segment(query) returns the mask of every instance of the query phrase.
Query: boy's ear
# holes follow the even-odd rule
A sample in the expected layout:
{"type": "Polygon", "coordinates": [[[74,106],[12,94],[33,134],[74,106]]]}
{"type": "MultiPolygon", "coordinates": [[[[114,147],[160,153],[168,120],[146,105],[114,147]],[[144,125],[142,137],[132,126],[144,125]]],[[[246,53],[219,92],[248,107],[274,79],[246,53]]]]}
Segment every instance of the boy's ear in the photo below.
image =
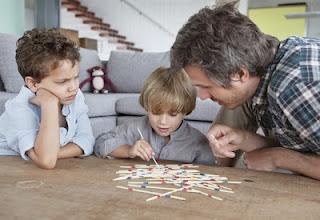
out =
{"type": "Polygon", "coordinates": [[[30,90],[35,93],[36,91],[37,93],[38,88],[37,84],[38,84],[36,80],[29,76],[25,77],[25,83],[30,90]]]}
{"type": "Polygon", "coordinates": [[[241,68],[240,71],[239,71],[233,75],[231,76],[231,80],[234,81],[238,81],[245,82],[250,78],[250,74],[247,68],[241,68]]]}

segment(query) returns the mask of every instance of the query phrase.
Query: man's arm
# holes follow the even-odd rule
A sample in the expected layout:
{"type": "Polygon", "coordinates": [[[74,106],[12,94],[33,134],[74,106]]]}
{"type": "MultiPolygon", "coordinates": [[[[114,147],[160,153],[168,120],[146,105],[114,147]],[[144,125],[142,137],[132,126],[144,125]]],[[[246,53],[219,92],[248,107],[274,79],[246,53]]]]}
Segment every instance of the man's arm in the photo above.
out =
{"type": "Polygon", "coordinates": [[[315,155],[305,154],[295,151],[281,147],[275,147],[271,148],[266,148],[250,152],[251,153],[246,153],[245,160],[246,165],[250,169],[269,171],[273,170],[277,168],[285,169],[307,176],[315,179],[320,180],[320,155],[315,155]]]}

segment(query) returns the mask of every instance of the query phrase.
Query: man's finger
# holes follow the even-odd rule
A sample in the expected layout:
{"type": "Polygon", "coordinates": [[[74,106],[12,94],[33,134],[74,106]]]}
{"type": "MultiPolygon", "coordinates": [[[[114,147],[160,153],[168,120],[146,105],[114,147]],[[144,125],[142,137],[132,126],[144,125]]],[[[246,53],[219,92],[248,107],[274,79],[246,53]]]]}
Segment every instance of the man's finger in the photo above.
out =
{"type": "Polygon", "coordinates": [[[232,152],[240,149],[238,145],[230,144],[226,144],[228,145],[225,145],[224,149],[227,151],[232,152]]]}

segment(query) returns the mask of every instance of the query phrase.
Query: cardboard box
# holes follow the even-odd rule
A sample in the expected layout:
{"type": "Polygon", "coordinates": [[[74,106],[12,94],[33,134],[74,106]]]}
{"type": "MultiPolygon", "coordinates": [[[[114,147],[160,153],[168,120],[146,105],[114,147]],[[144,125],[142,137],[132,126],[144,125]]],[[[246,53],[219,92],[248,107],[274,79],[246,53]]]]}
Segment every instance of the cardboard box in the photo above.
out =
{"type": "Polygon", "coordinates": [[[80,47],[94,50],[97,50],[97,41],[96,39],[86,38],[81,38],[79,39],[80,45],[80,47]]]}

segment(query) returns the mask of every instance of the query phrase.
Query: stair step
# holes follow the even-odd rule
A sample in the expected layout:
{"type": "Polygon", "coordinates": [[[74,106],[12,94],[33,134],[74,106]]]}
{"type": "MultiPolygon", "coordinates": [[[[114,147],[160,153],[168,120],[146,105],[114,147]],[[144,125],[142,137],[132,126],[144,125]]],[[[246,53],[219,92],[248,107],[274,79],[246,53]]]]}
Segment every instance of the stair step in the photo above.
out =
{"type": "Polygon", "coordinates": [[[118,39],[118,43],[125,44],[130,46],[134,46],[134,43],[132,42],[126,41],[122,39],[118,39]]]}
{"type": "Polygon", "coordinates": [[[82,20],[84,21],[88,21],[88,20],[92,21],[96,21],[98,23],[102,23],[103,22],[101,18],[95,17],[90,18],[88,17],[83,17],[82,20]]]}
{"type": "Polygon", "coordinates": [[[88,19],[87,19],[83,20],[84,25],[85,24],[94,25],[101,25],[105,27],[110,27],[110,24],[96,21],[94,20],[88,19]]]}
{"type": "Polygon", "coordinates": [[[139,52],[143,52],[143,49],[138,48],[129,46],[127,46],[127,49],[130,50],[139,52]]]}
{"type": "Polygon", "coordinates": [[[87,12],[88,8],[84,6],[73,6],[66,9],[69,11],[76,12],[87,12]]]}
{"type": "Polygon", "coordinates": [[[62,0],[61,3],[62,4],[66,3],[70,3],[80,5],[81,4],[79,0],[62,0]]]}
{"type": "Polygon", "coordinates": [[[96,19],[95,14],[91,12],[92,13],[84,12],[76,12],[75,15],[75,17],[81,18],[85,18],[96,19]]]}
{"type": "Polygon", "coordinates": [[[127,38],[125,36],[113,33],[107,32],[102,32],[98,35],[102,37],[108,37],[106,38],[112,37],[124,40],[127,38]]]}
{"type": "Polygon", "coordinates": [[[118,32],[119,31],[110,28],[98,26],[92,26],[91,28],[92,30],[101,31],[107,31],[108,32],[117,34],[118,32]]]}
{"type": "Polygon", "coordinates": [[[97,29],[102,28],[104,31],[104,28],[107,28],[109,30],[115,30],[109,27],[111,26],[109,24],[99,23],[100,24],[94,23],[96,24],[92,24],[91,27],[93,27],[97,29]]]}
{"type": "Polygon", "coordinates": [[[71,6],[79,6],[80,4],[80,2],[78,1],[62,0],[61,3],[61,5],[66,7],[71,6]]]}
{"type": "Polygon", "coordinates": [[[91,11],[83,11],[81,12],[75,12],[75,16],[77,17],[77,15],[87,15],[89,17],[97,17],[94,15],[96,14],[91,11]]]}

